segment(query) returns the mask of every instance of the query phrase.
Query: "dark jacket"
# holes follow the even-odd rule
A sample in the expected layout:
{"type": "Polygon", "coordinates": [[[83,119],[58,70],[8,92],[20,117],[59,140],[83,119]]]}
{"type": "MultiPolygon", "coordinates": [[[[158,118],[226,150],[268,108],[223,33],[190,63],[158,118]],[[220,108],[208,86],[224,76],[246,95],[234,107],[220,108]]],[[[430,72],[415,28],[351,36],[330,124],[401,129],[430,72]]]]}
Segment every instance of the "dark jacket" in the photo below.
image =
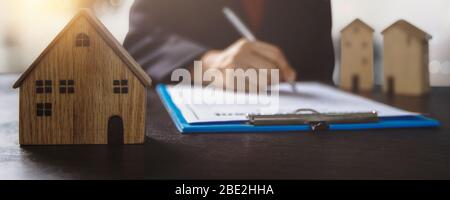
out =
{"type": "MultiPolygon", "coordinates": [[[[210,49],[223,49],[242,37],[227,20],[222,13],[223,6],[228,6],[232,9],[246,22],[243,6],[239,0],[136,0],[131,10],[130,19],[130,29],[124,43],[125,47],[138,62],[157,83],[168,80],[172,71],[177,68],[192,66],[194,60],[198,58],[206,51],[210,49]]],[[[260,32],[254,33],[258,39],[277,45],[283,50],[292,66],[298,71],[297,76],[299,80],[313,80],[327,82],[331,82],[334,65],[334,54],[331,33],[332,24],[330,0],[266,0],[266,4],[260,32]]]]}

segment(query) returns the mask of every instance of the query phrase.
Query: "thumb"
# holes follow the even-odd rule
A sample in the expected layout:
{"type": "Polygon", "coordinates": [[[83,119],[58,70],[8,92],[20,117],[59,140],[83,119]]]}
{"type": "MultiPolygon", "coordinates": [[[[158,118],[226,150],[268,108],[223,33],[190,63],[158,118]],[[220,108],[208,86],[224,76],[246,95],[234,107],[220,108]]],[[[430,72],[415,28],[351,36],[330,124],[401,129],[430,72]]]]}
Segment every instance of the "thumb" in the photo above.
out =
{"type": "Polygon", "coordinates": [[[296,81],[297,75],[296,71],[291,67],[289,66],[290,67],[286,67],[281,69],[282,81],[291,82],[292,82],[296,81]]]}

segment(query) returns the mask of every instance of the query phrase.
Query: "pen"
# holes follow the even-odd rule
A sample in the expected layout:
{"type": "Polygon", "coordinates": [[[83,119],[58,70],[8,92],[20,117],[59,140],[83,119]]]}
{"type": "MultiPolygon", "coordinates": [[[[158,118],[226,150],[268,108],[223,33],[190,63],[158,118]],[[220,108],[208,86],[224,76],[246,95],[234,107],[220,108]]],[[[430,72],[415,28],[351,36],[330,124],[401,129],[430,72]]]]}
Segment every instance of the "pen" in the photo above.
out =
{"type": "MultiPolygon", "coordinates": [[[[224,7],[223,10],[223,12],[225,16],[236,29],[241,35],[250,41],[256,41],[256,37],[254,35],[240,19],[230,8],[226,7],[224,7]]],[[[295,81],[288,82],[291,86],[293,92],[297,92],[296,85],[295,81]]]]}

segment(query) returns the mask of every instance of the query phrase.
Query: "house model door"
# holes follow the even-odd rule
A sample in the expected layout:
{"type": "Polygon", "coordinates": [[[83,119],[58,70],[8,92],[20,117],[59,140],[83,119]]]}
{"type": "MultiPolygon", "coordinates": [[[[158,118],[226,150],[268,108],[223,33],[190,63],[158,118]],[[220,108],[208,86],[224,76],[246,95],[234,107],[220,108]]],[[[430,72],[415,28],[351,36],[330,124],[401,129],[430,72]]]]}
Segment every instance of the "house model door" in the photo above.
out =
{"type": "Polygon", "coordinates": [[[124,134],[123,121],[121,117],[119,116],[113,116],[109,118],[108,123],[108,144],[118,145],[116,144],[124,144],[124,134]]]}

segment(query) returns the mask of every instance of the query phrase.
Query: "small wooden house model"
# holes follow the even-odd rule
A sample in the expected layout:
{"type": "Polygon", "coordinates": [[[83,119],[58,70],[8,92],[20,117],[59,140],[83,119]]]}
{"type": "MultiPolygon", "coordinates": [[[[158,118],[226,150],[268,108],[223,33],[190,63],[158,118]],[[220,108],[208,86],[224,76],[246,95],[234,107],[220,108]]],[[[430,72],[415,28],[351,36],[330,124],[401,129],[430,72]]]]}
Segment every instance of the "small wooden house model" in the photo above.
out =
{"type": "Polygon", "coordinates": [[[365,91],[372,90],[374,83],[374,66],[373,56],[374,52],[373,47],[373,34],[374,30],[364,22],[358,19],[357,19],[341,30],[341,55],[340,76],[339,83],[340,87],[346,90],[351,90],[354,92],[365,91]]]}
{"type": "Polygon", "coordinates": [[[21,145],[89,144],[135,144],[144,142],[146,117],[147,89],[151,84],[151,80],[136,62],[95,16],[89,10],[81,10],[22,75],[12,87],[20,89],[19,128],[21,145]]]}
{"type": "Polygon", "coordinates": [[[389,94],[409,95],[413,96],[425,94],[429,91],[429,73],[428,69],[429,61],[429,49],[428,42],[431,37],[430,35],[404,20],[399,20],[387,28],[382,33],[384,36],[384,50],[383,54],[384,60],[384,79],[383,90],[389,94]]]}

